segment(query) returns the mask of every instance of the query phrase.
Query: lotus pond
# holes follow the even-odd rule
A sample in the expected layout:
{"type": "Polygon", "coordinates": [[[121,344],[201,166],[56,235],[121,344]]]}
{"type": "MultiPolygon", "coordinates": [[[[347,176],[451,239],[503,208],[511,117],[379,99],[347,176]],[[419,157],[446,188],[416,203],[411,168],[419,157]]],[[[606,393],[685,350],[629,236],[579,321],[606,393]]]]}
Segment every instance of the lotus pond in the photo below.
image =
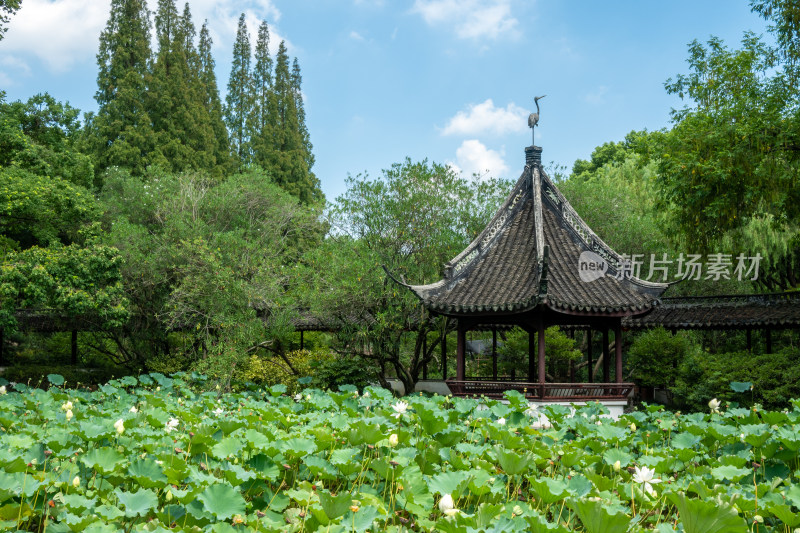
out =
{"type": "Polygon", "coordinates": [[[506,403],[488,400],[414,396],[398,400],[382,389],[324,391],[310,390],[289,397],[281,386],[232,394],[203,391],[195,376],[150,374],[111,381],[96,391],[67,389],[59,376],[52,376],[48,391],[19,384],[0,389],[0,529],[32,531],[306,531],[310,532],[419,531],[469,532],[560,531],[614,532],[651,530],[702,533],[750,531],[792,531],[800,525],[800,463],[800,401],[783,413],[721,406],[719,412],[679,414],[651,406],[613,421],[603,417],[603,406],[591,405],[576,411],[557,406],[532,410],[519,394],[508,394],[506,403]]]}

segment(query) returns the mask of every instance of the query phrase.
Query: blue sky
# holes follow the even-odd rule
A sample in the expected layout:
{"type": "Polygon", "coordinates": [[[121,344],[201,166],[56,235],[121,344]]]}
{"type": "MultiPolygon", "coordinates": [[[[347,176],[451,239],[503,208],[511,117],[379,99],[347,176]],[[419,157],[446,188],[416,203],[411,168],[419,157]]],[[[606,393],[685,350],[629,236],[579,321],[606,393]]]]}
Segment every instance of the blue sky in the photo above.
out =
{"type": "MultiPolygon", "coordinates": [[[[345,176],[365,171],[376,178],[382,169],[407,157],[450,163],[468,175],[474,172],[515,179],[524,165],[523,148],[531,143],[525,117],[533,108],[533,96],[545,93],[536,143],[544,147],[543,160],[571,167],[576,158],[588,158],[595,145],[621,139],[632,129],[658,129],[669,125],[669,110],[682,104],[663,90],[665,79],[686,71],[687,43],[717,35],[734,47],[746,29],[763,34],[766,24],[742,0],[648,1],[394,0],[191,0],[190,5],[197,27],[208,18],[215,44],[218,80],[224,96],[238,15],[246,12],[253,43],[259,20],[268,20],[276,47],[279,39],[286,39],[291,54],[298,57],[303,74],[307,121],[317,162],[314,169],[331,201],[345,191],[345,176]]],[[[46,91],[84,111],[95,110],[97,40],[108,16],[109,0],[24,0],[0,46],[0,86],[12,101],[46,91]]]]}

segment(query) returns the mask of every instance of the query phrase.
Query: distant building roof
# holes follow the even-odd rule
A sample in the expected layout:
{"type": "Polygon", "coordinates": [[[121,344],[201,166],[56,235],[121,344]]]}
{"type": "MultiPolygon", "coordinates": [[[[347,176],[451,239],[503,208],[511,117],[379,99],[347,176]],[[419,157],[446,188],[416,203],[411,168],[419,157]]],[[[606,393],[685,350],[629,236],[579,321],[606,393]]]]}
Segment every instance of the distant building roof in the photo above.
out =
{"type": "Polygon", "coordinates": [[[623,259],[598,237],[578,215],[541,167],[541,147],[527,147],[526,152],[526,166],[509,196],[480,235],[444,267],[444,278],[434,283],[425,285],[410,285],[397,281],[415,293],[429,310],[449,316],[458,316],[524,313],[540,306],[565,314],[600,316],[628,316],[647,312],[658,302],[658,298],[668,285],[644,281],[634,277],[618,275],[623,268],[623,259]],[[582,279],[579,264],[587,267],[588,263],[605,268],[593,280],[585,271],[582,279]]]}
{"type": "Polygon", "coordinates": [[[800,291],[791,293],[734,295],[698,297],[662,298],[662,304],[646,315],[625,318],[622,323],[623,327],[634,329],[643,329],[661,326],[667,329],[731,329],[800,327],[800,291]]]}

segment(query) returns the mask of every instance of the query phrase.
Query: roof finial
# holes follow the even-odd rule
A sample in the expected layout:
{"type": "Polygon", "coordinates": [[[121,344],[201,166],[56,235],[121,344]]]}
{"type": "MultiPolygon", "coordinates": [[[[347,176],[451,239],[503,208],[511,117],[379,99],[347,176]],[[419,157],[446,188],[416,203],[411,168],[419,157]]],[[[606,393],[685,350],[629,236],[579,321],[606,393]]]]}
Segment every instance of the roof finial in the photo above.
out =
{"type": "Polygon", "coordinates": [[[528,125],[532,130],[532,142],[535,147],[535,128],[538,124],[539,120],[539,115],[540,111],[538,101],[546,96],[546,95],[538,96],[533,98],[537,109],[536,113],[530,113],[528,120],[528,125]]]}

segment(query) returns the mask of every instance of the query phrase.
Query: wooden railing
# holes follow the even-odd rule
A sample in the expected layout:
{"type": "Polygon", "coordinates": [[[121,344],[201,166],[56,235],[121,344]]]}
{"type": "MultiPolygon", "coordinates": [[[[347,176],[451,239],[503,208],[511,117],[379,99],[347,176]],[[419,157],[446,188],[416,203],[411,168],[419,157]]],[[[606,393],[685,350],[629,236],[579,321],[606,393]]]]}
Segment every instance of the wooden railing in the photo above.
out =
{"type": "Polygon", "coordinates": [[[511,381],[490,381],[481,379],[473,380],[459,380],[449,379],[445,381],[455,396],[483,396],[496,399],[502,399],[504,391],[515,390],[524,394],[529,400],[548,401],[585,401],[608,400],[626,400],[633,389],[634,384],[630,383],[543,383],[545,384],[511,381]]]}

